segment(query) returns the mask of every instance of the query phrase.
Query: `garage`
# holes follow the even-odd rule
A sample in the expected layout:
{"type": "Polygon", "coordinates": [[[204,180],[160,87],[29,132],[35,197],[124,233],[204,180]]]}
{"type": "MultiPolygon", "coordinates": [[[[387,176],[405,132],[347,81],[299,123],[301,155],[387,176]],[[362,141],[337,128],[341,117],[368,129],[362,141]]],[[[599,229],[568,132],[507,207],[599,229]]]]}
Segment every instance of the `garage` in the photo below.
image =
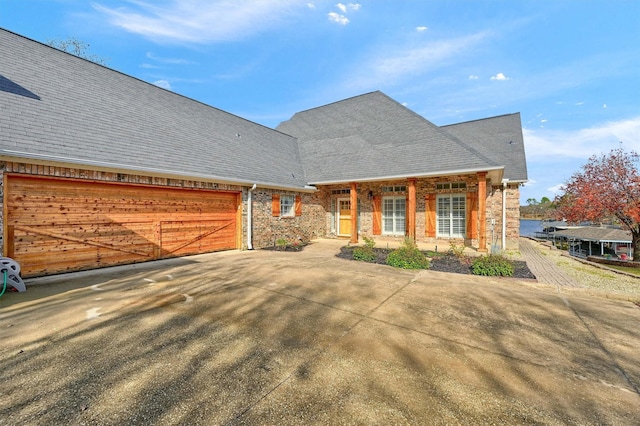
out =
{"type": "Polygon", "coordinates": [[[238,248],[241,222],[240,211],[241,193],[235,192],[189,189],[70,179],[4,174],[4,255],[15,259],[22,266],[22,277],[46,275],[74,271],[238,248]]]}

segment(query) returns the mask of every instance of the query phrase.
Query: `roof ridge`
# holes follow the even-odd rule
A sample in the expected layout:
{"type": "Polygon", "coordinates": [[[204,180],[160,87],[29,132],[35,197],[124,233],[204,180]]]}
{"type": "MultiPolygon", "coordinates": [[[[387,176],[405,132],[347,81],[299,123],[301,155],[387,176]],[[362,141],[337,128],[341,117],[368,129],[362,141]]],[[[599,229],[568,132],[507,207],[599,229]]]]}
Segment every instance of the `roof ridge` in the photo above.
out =
{"type": "Polygon", "coordinates": [[[361,97],[367,96],[372,94],[379,93],[387,97],[389,97],[379,90],[373,91],[353,96],[321,105],[296,112],[293,116],[300,114],[326,107],[337,104],[341,103],[361,97]]]}
{"type": "Polygon", "coordinates": [[[439,126],[442,127],[448,127],[463,124],[471,123],[480,121],[484,121],[498,118],[512,116],[516,115],[520,115],[520,112],[517,112],[513,113],[508,113],[502,114],[495,116],[480,118],[456,123],[452,123],[445,125],[439,126]]]}

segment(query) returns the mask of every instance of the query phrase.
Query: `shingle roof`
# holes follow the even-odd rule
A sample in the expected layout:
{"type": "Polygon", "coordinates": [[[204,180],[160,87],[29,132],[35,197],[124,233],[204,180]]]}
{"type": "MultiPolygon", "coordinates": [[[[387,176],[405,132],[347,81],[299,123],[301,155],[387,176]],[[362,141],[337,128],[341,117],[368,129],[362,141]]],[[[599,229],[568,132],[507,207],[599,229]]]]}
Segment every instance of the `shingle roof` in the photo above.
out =
{"type": "Polygon", "coordinates": [[[276,129],[297,138],[307,180],[313,184],[354,180],[364,180],[406,176],[422,176],[479,170],[500,169],[501,165],[482,153],[380,92],[376,91],[295,114],[291,119],[280,124],[276,129]]]}
{"type": "Polygon", "coordinates": [[[632,243],[632,236],[630,231],[620,229],[593,227],[582,227],[563,230],[554,232],[554,235],[569,238],[579,239],[584,241],[607,242],[621,242],[632,243]]]}
{"type": "Polygon", "coordinates": [[[517,182],[524,182],[528,180],[520,113],[504,115],[444,126],[440,128],[484,153],[496,162],[505,166],[504,178],[517,182]]]}
{"type": "Polygon", "coordinates": [[[55,49],[0,28],[0,128],[0,158],[9,159],[27,158],[88,167],[199,180],[211,180],[295,189],[312,184],[489,171],[492,178],[502,177],[503,167],[510,180],[527,180],[519,114],[442,127],[437,126],[380,92],[374,92],[298,113],[278,126],[276,131],[105,67],[55,49]],[[503,140],[516,141],[516,149],[505,149],[503,140]]]}
{"type": "Polygon", "coordinates": [[[296,140],[289,136],[137,79],[4,30],[0,29],[0,105],[0,156],[28,157],[118,169],[206,179],[219,178],[226,181],[269,184],[283,187],[300,188],[306,185],[296,140]]]}

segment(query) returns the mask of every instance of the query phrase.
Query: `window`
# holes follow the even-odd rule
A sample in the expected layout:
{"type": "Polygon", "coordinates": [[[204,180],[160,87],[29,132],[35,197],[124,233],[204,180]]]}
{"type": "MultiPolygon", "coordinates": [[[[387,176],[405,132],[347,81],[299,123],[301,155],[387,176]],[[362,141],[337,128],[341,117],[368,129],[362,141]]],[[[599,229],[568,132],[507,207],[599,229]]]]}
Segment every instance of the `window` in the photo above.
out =
{"type": "Polygon", "coordinates": [[[295,197],[292,195],[280,195],[280,217],[293,217],[295,214],[294,207],[295,197]]]}
{"type": "Polygon", "coordinates": [[[405,235],[405,213],[406,215],[405,197],[383,197],[382,216],[383,234],[392,235],[405,235]]]}
{"type": "Polygon", "coordinates": [[[466,189],[466,183],[464,182],[451,182],[449,183],[437,183],[436,185],[436,189],[439,190],[462,190],[466,189]]]}
{"type": "Polygon", "coordinates": [[[349,195],[350,193],[350,189],[346,188],[348,189],[335,189],[331,191],[332,195],[349,195]]]}
{"type": "Polygon", "coordinates": [[[299,195],[288,195],[272,194],[272,217],[297,217],[302,215],[302,197],[299,195]]]}
{"type": "Polygon", "coordinates": [[[448,194],[437,196],[437,237],[460,238],[464,238],[466,230],[466,195],[461,195],[448,194]]]}
{"type": "Polygon", "coordinates": [[[406,186],[402,185],[397,185],[393,186],[383,186],[381,189],[383,193],[402,192],[406,192],[406,186]]]}

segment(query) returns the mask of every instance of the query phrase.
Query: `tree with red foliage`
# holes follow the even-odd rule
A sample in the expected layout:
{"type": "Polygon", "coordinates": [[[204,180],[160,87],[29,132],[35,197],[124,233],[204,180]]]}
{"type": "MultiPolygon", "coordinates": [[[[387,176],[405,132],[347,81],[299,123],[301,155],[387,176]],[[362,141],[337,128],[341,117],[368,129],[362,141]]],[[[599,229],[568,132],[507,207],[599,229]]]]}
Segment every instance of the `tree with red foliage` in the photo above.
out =
{"type": "Polygon", "coordinates": [[[599,222],[612,217],[616,218],[624,228],[632,232],[633,256],[635,261],[640,261],[640,175],[639,170],[640,156],[636,151],[626,152],[621,148],[612,150],[610,154],[590,157],[588,163],[582,167],[581,171],[574,173],[570,180],[561,188],[565,193],[556,199],[558,217],[562,217],[570,223],[578,223],[582,221],[588,221],[599,222]]]}

